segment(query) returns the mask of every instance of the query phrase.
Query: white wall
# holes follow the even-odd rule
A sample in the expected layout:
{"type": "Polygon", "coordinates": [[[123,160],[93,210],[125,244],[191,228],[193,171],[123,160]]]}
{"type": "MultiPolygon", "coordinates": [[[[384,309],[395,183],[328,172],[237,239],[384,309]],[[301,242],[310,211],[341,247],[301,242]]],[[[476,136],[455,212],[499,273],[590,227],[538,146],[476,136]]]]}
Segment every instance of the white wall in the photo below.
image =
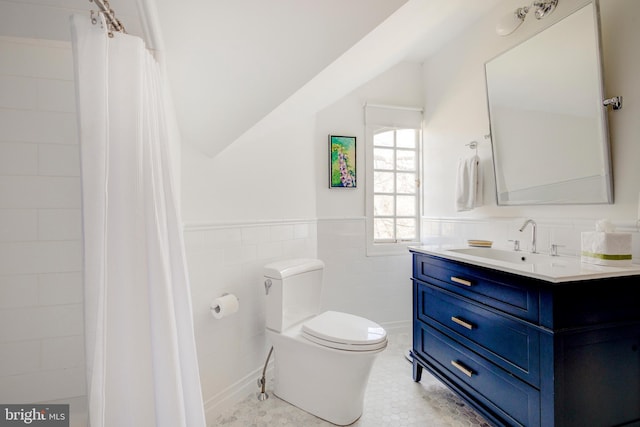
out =
{"type": "Polygon", "coordinates": [[[265,307],[262,268],[267,263],[287,258],[304,257],[317,257],[317,234],[315,184],[315,173],[313,157],[313,118],[286,129],[277,129],[256,139],[233,144],[212,159],[187,143],[183,144],[182,161],[182,180],[183,218],[185,222],[185,240],[192,293],[196,339],[205,407],[209,421],[230,404],[258,390],[256,386],[268,349],[265,337],[265,307]],[[208,309],[211,300],[225,292],[234,293],[241,299],[239,312],[222,320],[215,320],[208,309]]]}
{"type": "Polygon", "coordinates": [[[68,43],[0,37],[0,110],[0,361],[0,402],[23,403],[61,400],[72,405],[71,412],[84,411],[82,397],[85,393],[83,320],[82,259],[79,150],[76,132],[75,103],[71,50],[68,43]]]}
{"type": "Polygon", "coordinates": [[[221,223],[308,218],[315,218],[316,200],[314,190],[315,176],[313,156],[313,122],[311,118],[287,129],[277,129],[256,139],[234,144],[213,158],[193,149],[188,140],[183,143],[182,164],[182,191],[183,219],[187,224],[212,221],[221,223]]]}
{"type": "Polygon", "coordinates": [[[423,105],[422,78],[422,65],[415,63],[404,62],[393,67],[317,114],[315,137],[314,160],[316,167],[316,179],[318,230],[318,255],[326,263],[323,308],[349,312],[369,318],[391,328],[408,324],[411,314],[410,252],[399,256],[384,256],[366,257],[365,211],[365,179],[366,173],[363,105],[366,103],[416,107],[423,105]],[[357,189],[328,188],[328,134],[357,136],[357,189]]]}

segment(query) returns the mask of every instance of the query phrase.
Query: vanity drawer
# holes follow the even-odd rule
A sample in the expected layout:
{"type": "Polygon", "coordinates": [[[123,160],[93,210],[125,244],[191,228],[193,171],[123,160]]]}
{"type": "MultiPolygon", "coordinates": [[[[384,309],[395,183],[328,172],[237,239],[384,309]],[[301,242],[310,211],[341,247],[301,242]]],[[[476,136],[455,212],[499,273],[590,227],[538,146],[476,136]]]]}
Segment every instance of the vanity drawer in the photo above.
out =
{"type": "Polygon", "coordinates": [[[417,340],[417,354],[425,359],[454,383],[454,388],[462,389],[464,395],[469,395],[483,407],[487,408],[499,418],[503,420],[505,425],[522,426],[540,426],[540,394],[536,389],[505,372],[471,351],[466,350],[450,338],[433,328],[426,325],[420,324],[419,336],[417,340]]]}
{"type": "Polygon", "coordinates": [[[534,327],[484,308],[445,290],[416,281],[417,291],[417,315],[418,319],[452,337],[507,371],[538,388],[540,384],[540,332],[534,327]]]}
{"type": "Polygon", "coordinates": [[[533,287],[526,286],[526,279],[507,274],[474,267],[472,268],[464,264],[446,260],[422,254],[414,254],[413,273],[414,278],[424,281],[513,315],[537,323],[539,319],[539,292],[533,287]],[[512,283],[517,281],[517,285],[512,283]]]}

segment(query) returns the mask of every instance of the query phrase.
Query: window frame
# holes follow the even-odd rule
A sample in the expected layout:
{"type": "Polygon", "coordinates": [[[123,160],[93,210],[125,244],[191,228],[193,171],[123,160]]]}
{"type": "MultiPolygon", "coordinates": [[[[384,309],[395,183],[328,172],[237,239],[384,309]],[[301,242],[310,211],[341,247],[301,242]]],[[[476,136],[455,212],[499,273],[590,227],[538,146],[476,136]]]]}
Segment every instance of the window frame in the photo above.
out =
{"type": "MultiPolygon", "coordinates": [[[[422,199],[422,122],[419,127],[407,126],[389,126],[377,124],[366,124],[365,128],[366,164],[366,222],[367,256],[381,256],[406,254],[408,246],[420,244],[421,236],[422,199]],[[416,168],[415,172],[416,178],[416,210],[415,214],[416,228],[415,240],[404,240],[376,241],[374,237],[374,215],[374,196],[378,193],[374,193],[374,135],[386,131],[397,131],[403,129],[412,129],[416,131],[416,168]]],[[[395,133],[394,135],[394,159],[397,159],[397,152],[407,149],[397,147],[395,143],[395,133]]],[[[410,218],[406,216],[397,216],[394,211],[393,219],[410,218]]],[[[404,193],[398,193],[394,183],[394,197],[404,193]]],[[[391,172],[398,172],[396,164],[391,172]]],[[[418,109],[410,109],[414,112],[418,109]]]]}

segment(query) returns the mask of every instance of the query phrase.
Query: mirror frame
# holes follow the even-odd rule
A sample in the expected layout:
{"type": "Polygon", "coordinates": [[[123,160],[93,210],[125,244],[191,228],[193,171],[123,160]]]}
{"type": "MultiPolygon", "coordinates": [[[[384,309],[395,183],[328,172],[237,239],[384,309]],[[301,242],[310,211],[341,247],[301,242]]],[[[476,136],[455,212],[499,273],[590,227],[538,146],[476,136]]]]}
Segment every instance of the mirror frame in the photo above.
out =
{"type": "Polygon", "coordinates": [[[534,34],[485,62],[485,79],[487,98],[487,103],[491,136],[492,158],[494,172],[496,199],[498,206],[543,205],[574,205],[597,204],[613,204],[613,172],[611,154],[611,147],[608,120],[608,108],[602,104],[598,115],[593,118],[601,128],[602,137],[599,142],[600,154],[602,160],[600,177],[603,181],[603,193],[599,199],[579,200],[572,200],[562,201],[557,198],[549,199],[542,198],[529,200],[510,200],[502,198],[498,186],[499,166],[497,160],[501,158],[497,153],[497,142],[493,135],[496,135],[494,124],[492,120],[492,108],[490,96],[488,65],[507,54],[519,48],[545,31],[561,23],[568,18],[587,7],[593,7],[593,29],[595,34],[596,62],[597,91],[601,102],[606,98],[604,92],[604,73],[603,69],[600,13],[598,0],[593,0],[578,7],[557,21],[534,34]]]}

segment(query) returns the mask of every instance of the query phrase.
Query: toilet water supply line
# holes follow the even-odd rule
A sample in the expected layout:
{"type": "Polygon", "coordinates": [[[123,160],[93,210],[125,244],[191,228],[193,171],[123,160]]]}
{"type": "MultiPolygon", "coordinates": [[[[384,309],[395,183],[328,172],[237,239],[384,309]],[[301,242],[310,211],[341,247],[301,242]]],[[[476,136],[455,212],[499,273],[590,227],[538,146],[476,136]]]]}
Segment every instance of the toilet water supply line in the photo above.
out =
{"type": "Polygon", "coordinates": [[[257,395],[257,397],[259,401],[263,401],[267,399],[269,397],[265,390],[266,384],[266,371],[269,360],[273,351],[273,346],[272,346],[269,351],[268,355],[266,359],[262,373],[262,377],[258,380],[258,387],[262,389],[261,390],[257,395]]]}

